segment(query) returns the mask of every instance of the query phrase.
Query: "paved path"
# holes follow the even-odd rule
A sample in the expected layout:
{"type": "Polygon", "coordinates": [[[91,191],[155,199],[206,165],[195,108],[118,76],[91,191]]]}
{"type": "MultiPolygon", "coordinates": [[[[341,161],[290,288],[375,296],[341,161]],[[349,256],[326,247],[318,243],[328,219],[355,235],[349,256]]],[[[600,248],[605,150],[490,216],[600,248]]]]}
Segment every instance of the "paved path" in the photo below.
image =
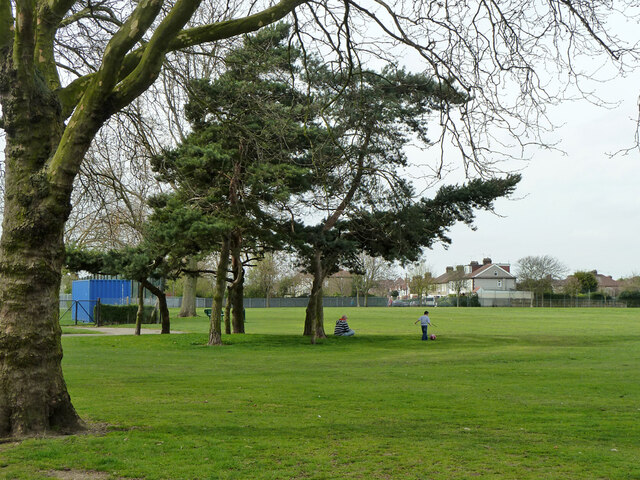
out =
{"type": "MultiPolygon", "coordinates": [[[[85,330],[88,332],[95,332],[93,333],[77,333],[63,334],[64,337],[91,336],[112,335],[134,335],[134,328],[102,327],[77,327],[73,326],[74,330],[85,330]]],[[[141,330],[141,334],[160,334],[160,330],[142,328],[141,330]]],[[[177,331],[171,331],[170,334],[179,334],[185,332],[177,331]]]]}

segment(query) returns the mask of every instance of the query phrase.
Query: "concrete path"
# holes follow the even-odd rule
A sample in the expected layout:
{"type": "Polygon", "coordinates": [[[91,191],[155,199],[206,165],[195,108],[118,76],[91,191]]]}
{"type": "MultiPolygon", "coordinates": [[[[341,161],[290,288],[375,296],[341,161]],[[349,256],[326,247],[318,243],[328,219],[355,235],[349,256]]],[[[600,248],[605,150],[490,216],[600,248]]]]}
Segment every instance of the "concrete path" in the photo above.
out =
{"type": "MultiPolygon", "coordinates": [[[[134,335],[134,328],[105,327],[78,327],[72,326],[76,330],[85,330],[88,332],[95,332],[93,333],[77,333],[63,334],[64,337],[93,336],[110,335],[134,335]]],[[[141,330],[141,334],[160,334],[160,330],[142,328],[141,330]]],[[[185,332],[171,330],[170,334],[180,334],[185,332]]]]}

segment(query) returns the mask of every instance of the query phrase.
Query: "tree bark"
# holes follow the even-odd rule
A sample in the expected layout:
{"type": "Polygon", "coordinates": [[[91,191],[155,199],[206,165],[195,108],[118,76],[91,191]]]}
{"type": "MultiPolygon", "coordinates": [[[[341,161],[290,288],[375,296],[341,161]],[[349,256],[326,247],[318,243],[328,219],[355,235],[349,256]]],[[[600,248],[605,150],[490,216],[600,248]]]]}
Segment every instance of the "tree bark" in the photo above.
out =
{"type": "Polygon", "coordinates": [[[135,335],[141,335],[141,326],[143,321],[144,313],[144,288],[140,283],[138,294],[138,308],[136,318],[135,335]]]}
{"type": "Polygon", "coordinates": [[[317,339],[326,338],[324,327],[323,314],[323,289],[322,285],[325,277],[324,270],[322,264],[322,254],[318,250],[314,255],[314,269],[313,274],[314,276],[310,298],[306,310],[304,334],[311,337],[311,342],[315,343],[317,339]]]}
{"type": "Polygon", "coordinates": [[[150,291],[154,295],[156,296],[158,300],[161,322],[161,334],[170,334],[170,317],[166,299],[166,295],[163,290],[157,287],[147,280],[145,279],[140,282],[142,286],[150,291]]]}
{"type": "Polygon", "coordinates": [[[65,433],[79,430],[81,425],[70,399],[61,369],[62,352],[59,319],[59,292],[64,254],[63,234],[64,224],[70,212],[71,184],[53,184],[44,172],[46,163],[59,139],[63,126],[59,105],[43,85],[21,77],[12,69],[5,51],[0,51],[0,75],[0,96],[6,136],[4,213],[0,243],[0,437],[40,434],[53,430],[65,433]]]}
{"type": "MultiPolygon", "coordinates": [[[[181,317],[196,317],[196,290],[198,275],[189,273],[185,275],[184,279],[183,288],[181,309],[178,316],[181,317]]],[[[194,258],[190,258],[188,262],[188,269],[192,271],[197,270],[197,260],[194,258]]]]}
{"type": "Polygon", "coordinates": [[[243,292],[244,284],[242,281],[233,287],[234,292],[231,298],[233,303],[232,323],[233,329],[234,334],[245,334],[244,304],[243,299],[244,299],[243,292]]]}
{"type": "Polygon", "coordinates": [[[245,333],[243,309],[244,307],[244,272],[243,263],[241,258],[242,236],[241,232],[236,230],[232,235],[230,240],[233,278],[233,282],[231,286],[232,294],[229,299],[232,305],[232,325],[234,334],[245,333]]]}
{"type": "Polygon", "coordinates": [[[231,309],[232,303],[231,299],[233,295],[233,291],[230,284],[227,288],[227,298],[225,306],[225,312],[224,316],[225,326],[225,334],[231,334],[231,309]]]}
{"type": "Polygon", "coordinates": [[[221,334],[221,321],[222,305],[226,283],[229,260],[229,239],[225,236],[222,241],[219,261],[216,274],[216,279],[213,297],[212,313],[211,313],[209,337],[208,346],[216,345],[217,346],[222,345],[221,334]]]}

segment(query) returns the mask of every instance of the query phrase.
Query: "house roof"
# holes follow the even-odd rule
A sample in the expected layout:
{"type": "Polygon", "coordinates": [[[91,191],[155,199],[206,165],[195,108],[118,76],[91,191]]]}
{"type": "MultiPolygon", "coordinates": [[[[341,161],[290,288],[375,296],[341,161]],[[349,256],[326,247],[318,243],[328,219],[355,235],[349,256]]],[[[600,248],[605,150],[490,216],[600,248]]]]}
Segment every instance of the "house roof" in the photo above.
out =
{"type": "MultiPolygon", "coordinates": [[[[622,285],[621,282],[615,280],[610,276],[605,275],[597,273],[597,271],[592,271],[596,279],[598,284],[598,288],[613,288],[611,289],[621,288],[622,285]]],[[[575,275],[570,275],[564,279],[559,280],[555,280],[553,283],[554,287],[561,288],[567,284],[569,278],[573,278],[575,275]]]]}
{"type": "Polygon", "coordinates": [[[452,271],[448,271],[441,275],[435,278],[434,281],[435,284],[442,284],[447,283],[452,280],[453,280],[457,273],[457,272],[458,271],[454,270],[452,271]]]}
{"type": "MultiPolygon", "coordinates": [[[[487,263],[469,273],[464,275],[463,279],[488,278],[515,279],[516,277],[499,264],[487,263]],[[497,275],[493,275],[490,273],[494,268],[497,275]]],[[[456,278],[457,271],[455,269],[451,271],[448,271],[434,279],[434,284],[443,284],[453,280],[456,278]]]]}
{"type": "Polygon", "coordinates": [[[497,264],[486,264],[474,271],[466,275],[466,278],[472,279],[475,278],[500,278],[515,279],[516,277],[512,274],[497,264]],[[491,270],[495,271],[493,275],[489,274],[491,270]]]}
{"type": "Polygon", "coordinates": [[[610,276],[608,276],[601,274],[595,274],[597,280],[600,287],[619,287],[621,283],[615,280],[610,276]]]}

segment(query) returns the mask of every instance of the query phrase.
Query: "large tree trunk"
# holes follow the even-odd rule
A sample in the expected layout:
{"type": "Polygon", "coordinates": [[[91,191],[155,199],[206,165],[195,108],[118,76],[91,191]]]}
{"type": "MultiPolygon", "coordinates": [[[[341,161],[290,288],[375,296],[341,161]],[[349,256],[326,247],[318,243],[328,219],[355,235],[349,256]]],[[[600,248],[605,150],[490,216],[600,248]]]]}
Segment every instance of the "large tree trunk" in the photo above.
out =
{"type": "Polygon", "coordinates": [[[244,285],[242,281],[233,286],[233,294],[231,298],[233,302],[232,306],[233,306],[232,320],[233,332],[235,334],[245,334],[244,302],[243,289],[244,285]]]}
{"type": "Polygon", "coordinates": [[[230,285],[227,288],[227,298],[225,306],[224,323],[225,321],[225,334],[231,334],[231,309],[232,303],[231,299],[233,294],[233,291],[230,285]]]}
{"type": "Polygon", "coordinates": [[[63,124],[58,103],[37,81],[28,88],[20,83],[25,81],[5,64],[0,66],[0,93],[6,136],[4,214],[0,244],[0,437],[40,434],[55,430],[66,433],[80,429],[79,419],[71,403],[61,368],[62,352],[59,319],[59,292],[64,255],[63,228],[70,211],[71,178],[66,182],[54,184],[46,174],[46,163],[59,140],[63,124]]]}
{"type": "Polygon", "coordinates": [[[144,288],[148,289],[151,293],[157,297],[158,301],[159,308],[161,321],[161,334],[170,334],[170,316],[167,304],[165,292],[161,289],[157,287],[150,282],[146,280],[142,280],[141,284],[144,288]]]}
{"type": "MultiPolygon", "coordinates": [[[[181,309],[178,316],[181,317],[196,317],[196,290],[198,275],[194,273],[190,273],[185,275],[184,279],[181,309]]],[[[195,258],[190,258],[188,264],[188,269],[192,271],[196,271],[198,262],[195,258]]]]}
{"type": "Polygon", "coordinates": [[[225,236],[222,241],[220,256],[217,269],[215,286],[213,296],[213,302],[210,323],[209,340],[207,345],[222,345],[221,334],[221,320],[222,306],[227,280],[227,275],[229,260],[229,239],[225,236]]]}
{"type": "Polygon", "coordinates": [[[233,278],[233,282],[231,286],[232,295],[230,295],[229,301],[231,302],[233,310],[232,317],[233,334],[245,333],[243,308],[244,310],[244,270],[241,255],[242,237],[241,232],[237,231],[232,235],[231,242],[231,251],[233,278]]]}
{"type": "Polygon", "coordinates": [[[306,310],[304,334],[310,336],[313,344],[319,338],[327,338],[324,330],[323,311],[323,290],[322,286],[325,276],[321,260],[321,252],[317,251],[314,255],[314,277],[312,285],[311,295],[306,310]]]}
{"type": "Polygon", "coordinates": [[[135,335],[141,335],[141,326],[143,321],[144,313],[144,287],[140,283],[138,290],[138,308],[136,318],[135,335]]]}

